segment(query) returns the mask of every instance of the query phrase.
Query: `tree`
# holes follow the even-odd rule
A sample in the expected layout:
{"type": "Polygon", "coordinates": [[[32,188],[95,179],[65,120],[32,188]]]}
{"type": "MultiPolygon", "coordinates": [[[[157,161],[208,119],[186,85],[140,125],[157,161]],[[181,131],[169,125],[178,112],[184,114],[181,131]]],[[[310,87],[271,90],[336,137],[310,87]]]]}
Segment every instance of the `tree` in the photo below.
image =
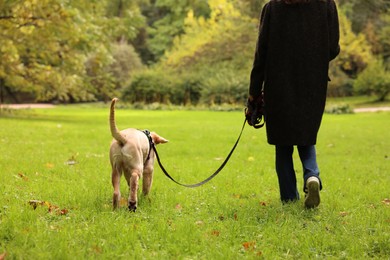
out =
{"type": "Polygon", "coordinates": [[[341,50],[340,54],[335,62],[347,75],[352,78],[356,78],[357,74],[361,72],[365,68],[372,58],[371,47],[367,41],[365,35],[361,33],[357,34],[353,33],[351,26],[351,22],[347,18],[343,12],[339,12],[340,30],[340,42],[341,50]]]}
{"type": "Polygon", "coordinates": [[[342,10],[350,21],[352,31],[357,34],[363,33],[371,46],[373,54],[382,56],[385,60],[386,63],[390,55],[390,5],[390,1],[386,0],[367,1],[365,0],[339,0],[342,10]]]}
{"type": "Polygon", "coordinates": [[[113,77],[109,67],[114,60],[111,51],[111,45],[112,41],[122,37],[127,40],[136,35],[136,30],[133,24],[138,26],[142,21],[139,13],[130,1],[120,1],[124,7],[115,9],[113,1],[89,1],[77,0],[73,1],[61,0],[15,0],[15,1],[0,1],[0,93],[16,93],[25,92],[32,93],[36,100],[68,102],[93,100],[110,92],[104,88],[115,88],[116,84],[112,84],[113,77]],[[95,68],[99,68],[99,80],[87,72],[85,65],[93,56],[95,68]],[[113,9],[119,11],[115,17],[113,9]],[[104,87],[94,86],[97,82],[104,87]]]}
{"type": "Polygon", "coordinates": [[[209,69],[210,65],[214,65],[227,62],[226,66],[237,69],[247,69],[251,66],[257,35],[256,20],[241,14],[229,1],[223,0],[209,0],[211,12],[210,16],[207,20],[203,17],[195,17],[194,13],[190,11],[185,21],[184,34],[175,38],[173,46],[170,50],[166,52],[161,65],[176,68],[179,70],[198,69],[209,69]]]}
{"type": "Polygon", "coordinates": [[[387,0],[378,0],[374,1],[360,0],[339,0],[340,5],[345,12],[346,16],[350,19],[353,31],[356,33],[359,33],[363,31],[366,25],[369,20],[377,20],[380,15],[387,12],[390,8],[390,2],[387,0]]]}
{"type": "Polygon", "coordinates": [[[94,98],[85,87],[83,68],[85,60],[85,52],[93,48],[93,41],[99,37],[99,31],[84,19],[79,10],[68,5],[64,1],[54,0],[26,0],[24,1],[9,1],[1,3],[0,26],[0,44],[1,48],[0,73],[4,88],[11,92],[32,92],[38,100],[58,100],[63,101],[76,100],[88,100],[94,98]],[[85,35],[85,31],[90,32],[85,35]]]}
{"type": "Polygon", "coordinates": [[[140,33],[135,41],[133,41],[137,46],[136,48],[145,63],[155,63],[163,56],[165,51],[171,48],[175,37],[184,33],[184,21],[189,11],[192,11],[195,17],[208,17],[210,12],[207,0],[183,0],[179,1],[175,0],[151,0],[151,3],[144,3],[140,5],[143,14],[147,19],[147,26],[140,29],[140,33]]]}

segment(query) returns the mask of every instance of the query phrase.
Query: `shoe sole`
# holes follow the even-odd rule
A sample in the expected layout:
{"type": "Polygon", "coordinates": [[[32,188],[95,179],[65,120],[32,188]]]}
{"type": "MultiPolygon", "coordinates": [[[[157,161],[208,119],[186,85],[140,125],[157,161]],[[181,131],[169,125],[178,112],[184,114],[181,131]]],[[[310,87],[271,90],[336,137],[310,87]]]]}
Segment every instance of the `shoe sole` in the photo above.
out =
{"type": "Polygon", "coordinates": [[[308,208],[313,208],[317,207],[320,203],[319,184],[319,183],[315,181],[312,181],[307,184],[308,192],[308,194],[305,200],[305,207],[308,208]]]}

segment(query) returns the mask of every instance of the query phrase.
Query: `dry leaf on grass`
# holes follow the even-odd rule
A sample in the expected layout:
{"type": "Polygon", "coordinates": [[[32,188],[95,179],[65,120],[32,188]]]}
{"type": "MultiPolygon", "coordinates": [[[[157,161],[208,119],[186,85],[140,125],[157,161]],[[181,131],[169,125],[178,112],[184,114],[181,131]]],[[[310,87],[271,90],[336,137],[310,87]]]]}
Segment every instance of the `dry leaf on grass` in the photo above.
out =
{"type": "Polygon", "coordinates": [[[47,169],[51,169],[54,168],[54,164],[52,163],[46,163],[45,166],[47,169]]]}
{"type": "Polygon", "coordinates": [[[18,177],[19,177],[25,181],[28,181],[29,179],[26,175],[22,173],[18,173],[18,177]]]}
{"type": "Polygon", "coordinates": [[[346,212],[341,212],[338,214],[342,217],[344,217],[348,215],[350,213],[346,212]]]}
{"type": "Polygon", "coordinates": [[[50,213],[54,213],[58,215],[64,215],[68,214],[69,211],[65,208],[64,209],[60,209],[58,206],[54,205],[47,201],[33,200],[31,200],[27,203],[32,206],[34,210],[39,206],[45,206],[48,208],[48,212],[50,213]]]}
{"type": "Polygon", "coordinates": [[[254,241],[248,241],[250,242],[245,242],[241,245],[243,246],[245,250],[254,250],[256,247],[256,242],[254,241]]]}
{"type": "Polygon", "coordinates": [[[128,202],[126,198],[122,197],[120,199],[120,206],[127,206],[128,204],[128,202]]]}
{"type": "Polygon", "coordinates": [[[0,260],[4,260],[7,254],[5,251],[3,254],[0,254],[0,260]]]}
{"type": "Polygon", "coordinates": [[[214,236],[218,237],[220,235],[220,231],[216,230],[213,230],[211,233],[212,236],[214,236]]]}

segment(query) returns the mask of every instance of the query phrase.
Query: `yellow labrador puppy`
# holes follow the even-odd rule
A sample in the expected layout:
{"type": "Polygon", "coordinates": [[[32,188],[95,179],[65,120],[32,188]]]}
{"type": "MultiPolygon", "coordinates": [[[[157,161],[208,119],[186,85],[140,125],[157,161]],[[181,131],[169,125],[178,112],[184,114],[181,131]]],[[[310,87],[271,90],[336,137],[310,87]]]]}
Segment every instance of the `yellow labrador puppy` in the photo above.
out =
{"type": "Polygon", "coordinates": [[[129,191],[128,206],[129,210],[134,211],[137,209],[137,195],[139,179],[143,177],[143,195],[147,195],[151,188],[153,177],[155,155],[152,146],[162,143],[166,143],[169,141],[155,133],[145,130],[143,131],[132,128],[130,128],[120,131],[118,129],[115,122],[115,104],[118,99],[114,98],[111,103],[110,114],[110,127],[112,136],[114,139],[111,144],[110,151],[110,160],[112,168],[112,184],[114,189],[113,198],[113,207],[114,209],[118,208],[120,201],[120,181],[122,173],[123,172],[129,187],[129,191]]]}

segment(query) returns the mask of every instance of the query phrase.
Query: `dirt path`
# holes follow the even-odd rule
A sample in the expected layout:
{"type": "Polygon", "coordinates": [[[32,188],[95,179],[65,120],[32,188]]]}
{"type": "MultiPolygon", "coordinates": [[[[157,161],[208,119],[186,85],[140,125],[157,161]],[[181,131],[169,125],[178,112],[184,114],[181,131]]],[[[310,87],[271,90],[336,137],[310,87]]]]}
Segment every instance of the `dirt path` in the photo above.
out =
{"type": "Polygon", "coordinates": [[[390,111],[390,107],[369,107],[365,108],[355,108],[354,111],[355,113],[370,112],[388,111],[390,111]]]}
{"type": "Polygon", "coordinates": [[[0,108],[4,108],[21,109],[25,109],[42,108],[52,108],[56,106],[52,104],[35,103],[37,104],[6,104],[0,105],[0,108]]]}

